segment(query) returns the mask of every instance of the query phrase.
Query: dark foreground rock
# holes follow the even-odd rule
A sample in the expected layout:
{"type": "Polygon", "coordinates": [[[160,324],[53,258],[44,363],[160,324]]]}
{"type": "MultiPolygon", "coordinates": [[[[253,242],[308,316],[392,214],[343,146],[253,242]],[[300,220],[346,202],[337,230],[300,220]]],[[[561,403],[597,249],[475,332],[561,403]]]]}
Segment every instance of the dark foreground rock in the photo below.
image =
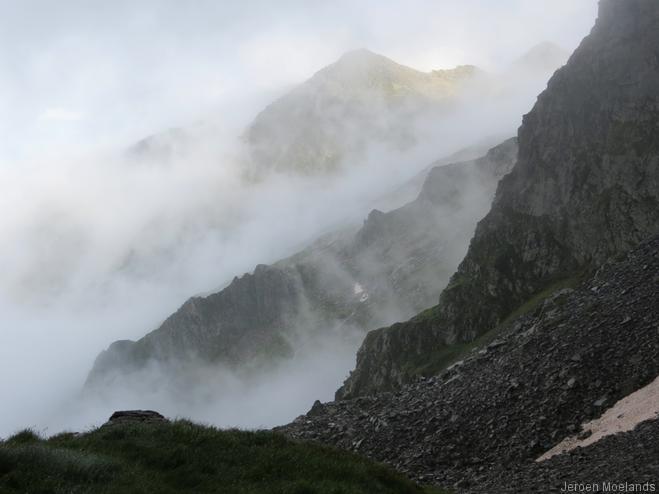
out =
{"type": "MultiPolygon", "coordinates": [[[[629,253],[603,265],[594,276],[575,289],[559,289],[510,324],[489,344],[471,351],[465,359],[437,376],[419,380],[394,392],[323,404],[316,404],[311,412],[280,429],[292,437],[312,440],[359,452],[390,464],[420,481],[450,486],[499,485],[497,479],[506,478],[565,438],[579,431],[581,424],[599,416],[620,399],[648,384],[659,374],[659,236],[629,253]]],[[[645,474],[657,461],[656,457],[649,457],[635,464],[618,459],[605,464],[612,480],[636,472],[645,474]]],[[[556,458],[546,464],[560,467],[566,459],[556,458]]],[[[573,465],[565,471],[567,476],[578,466],[573,465]]],[[[597,460],[593,460],[593,473],[598,471],[597,460]]],[[[558,469],[551,479],[562,478],[558,469]]],[[[579,453],[568,455],[579,462],[579,453]]],[[[510,492],[536,492],[521,489],[510,492]]]]}
{"type": "Polygon", "coordinates": [[[115,411],[110,417],[105,425],[145,422],[168,422],[168,419],[159,413],[151,410],[127,410],[125,411],[115,411]]]}

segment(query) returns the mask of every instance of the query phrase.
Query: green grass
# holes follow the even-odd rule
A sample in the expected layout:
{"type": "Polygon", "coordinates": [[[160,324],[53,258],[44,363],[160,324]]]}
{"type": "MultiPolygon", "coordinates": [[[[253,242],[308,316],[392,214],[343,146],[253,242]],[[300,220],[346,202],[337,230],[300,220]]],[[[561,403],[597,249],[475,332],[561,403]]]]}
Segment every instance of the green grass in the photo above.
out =
{"type": "MultiPolygon", "coordinates": [[[[485,347],[494,340],[516,319],[535,310],[547,299],[560,289],[567,288],[575,288],[583,279],[583,274],[579,273],[575,276],[559,280],[550,284],[543,290],[534,295],[514,310],[497,326],[469,342],[461,342],[446,346],[433,352],[422,360],[417,362],[409,362],[407,368],[408,372],[414,375],[428,376],[437,375],[454,363],[466,357],[472,350],[485,347]]],[[[439,317],[440,307],[436,306],[419,314],[415,319],[420,320],[431,320],[439,317]]],[[[565,300],[556,300],[557,305],[562,305],[565,300]]]]}
{"type": "Polygon", "coordinates": [[[223,430],[197,425],[184,420],[169,423],[127,424],[102,427],[83,434],[63,433],[45,440],[27,429],[0,443],[0,493],[28,493],[32,494],[65,493],[150,493],[305,494],[321,493],[344,494],[396,493],[441,494],[439,490],[419,487],[387,467],[353,454],[310,443],[295,442],[277,433],[223,430]]]}
{"type": "MultiPolygon", "coordinates": [[[[543,302],[559,290],[566,288],[575,288],[583,281],[584,275],[580,273],[575,276],[559,280],[550,284],[543,290],[533,296],[513,311],[500,323],[498,327],[505,327],[517,318],[529,313],[536,309],[543,302]]],[[[561,306],[564,301],[558,299],[557,304],[561,306]]]]}

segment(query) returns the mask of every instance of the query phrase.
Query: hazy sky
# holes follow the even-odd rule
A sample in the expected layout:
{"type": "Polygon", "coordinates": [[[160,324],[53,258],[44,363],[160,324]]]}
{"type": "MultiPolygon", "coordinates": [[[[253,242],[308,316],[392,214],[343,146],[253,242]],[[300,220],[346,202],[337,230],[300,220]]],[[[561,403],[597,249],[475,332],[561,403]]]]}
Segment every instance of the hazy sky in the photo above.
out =
{"type": "Polygon", "coordinates": [[[304,1],[246,1],[198,0],[190,3],[171,0],[62,0],[0,0],[0,163],[37,155],[75,151],[99,145],[123,145],[160,129],[190,122],[207,114],[220,115],[238,125],[245,120],[263,104],[291,84],[301,81],[351,48],[367,48],[419,69],[445,68],[468,62],[488,69],[509,62],[539,41],[550,40],[571,51],[592,26],[596,13],[596,0],[417,0],[395,1],[370,0],[304,1]]]}

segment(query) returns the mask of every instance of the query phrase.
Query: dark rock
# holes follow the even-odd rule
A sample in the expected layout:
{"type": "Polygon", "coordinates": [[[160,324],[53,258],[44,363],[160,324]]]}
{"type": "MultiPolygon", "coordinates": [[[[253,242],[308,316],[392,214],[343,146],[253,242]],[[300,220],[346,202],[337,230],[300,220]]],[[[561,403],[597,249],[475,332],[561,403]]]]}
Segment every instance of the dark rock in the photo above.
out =
{"type": "Polygon", "coordinates": [[[586,439],[592,435],[592,431],[588,429],[587,429],[578,434],[577,438],[580,440],[582,440],[586,439]]]}
{"type": "Polygon", "coordinates": [[[316,400],[313,404],[311,409],[309,413],[311,415],[318,414],[322,413],[323,408],[323,404],[318,400],[316,400]]]}
{"type": "Polygon", "coordinates": [[[120,424],[134,422],[169,422],[164,416],[157,412],[150,410],[127,410],[125,411],[115,411],[110,417],[106,425],[120,424]]]}

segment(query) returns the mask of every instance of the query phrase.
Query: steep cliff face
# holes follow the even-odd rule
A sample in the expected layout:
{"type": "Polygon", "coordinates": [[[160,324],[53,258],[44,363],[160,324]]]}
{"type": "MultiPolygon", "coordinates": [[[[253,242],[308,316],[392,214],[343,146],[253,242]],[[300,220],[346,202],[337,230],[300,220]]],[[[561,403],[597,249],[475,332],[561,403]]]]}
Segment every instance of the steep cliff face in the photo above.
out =
{"type": "Polygon", "coordinates": [[[88,387],[111,380],[115,374],[138,371],[153,362],[175,366],[191,363],[219,363],[234,368],[252,368],[291,356],[298,340],[329,331],[346,332],[371,329],[412,315],[432,305],[465,252],[477,220],[489,209],[498,180],[511,169],[517,154],[516,139],[511,139],[489,151],[484,157],[475,160],[438,167],[431,171],[417,200],[388,213],[373,210],[362,227],[326,236],[298,254],[269,266],[259,265],[254,272],[235,279],[224,290],[206,297],[193,297],[157,329],[136,342],[124,340],[114,343],[98,357],[88,379],[88,387]]]}
{"type": "Polygon", "coordinates": [[[370,333],[359,351],[356,368],[337,396],[347,397],[393,388],[420,374],[432,372],[440,366],[453,345],[467,343],[494,328],[528,299],[564,280],[572,279],[608,258],[626,250],[659,231],[659,85],[659,3],[648,0],[602,0],[596,25],[563,68],[556,72],[519,129],[519,158],[512,172],[501,181],[491,210],[478,225],[467,254],[434,308],[409,321],[370,333]]]}
{"type": "Polygon", "coordinates": [[[258,364],[260,357],[286,356],[291,350],[283,335],[294,320],[298,318],[305,305],[303,280],[297,272],[259,265],[254,272],[235,279],[226,289],[207,297],[193,297],[164,321],[162,325],[136,342],[125,340],[116,342],[98,356],[87,381],[88,386],[99,384],[117,372],[128,373],[141,369],[151,361],[175,363],[179,364],[187,361],[206,362],[220,361],[228,365],[258,364]]]}
{"type": "Polygon", "coordinates": [[[372,286],[391,286],[391,291],[377,310],[385,310],[389,307],[401,307],[397,312],[412,315],[435,304],[436,296],[447,283],[453,266],[457,266],[465,252],[474,230],[476,221],[490,206],[496,185],[500,178],[509,172],[517,156],[516,139],[510,139],[489,151],[484,157],[471,161],[433,168],[429,173],[416,200],[400,208],[387,213],[373,211],[355,237],[350,256],[364,277],[374,272],[372,286]]]}

